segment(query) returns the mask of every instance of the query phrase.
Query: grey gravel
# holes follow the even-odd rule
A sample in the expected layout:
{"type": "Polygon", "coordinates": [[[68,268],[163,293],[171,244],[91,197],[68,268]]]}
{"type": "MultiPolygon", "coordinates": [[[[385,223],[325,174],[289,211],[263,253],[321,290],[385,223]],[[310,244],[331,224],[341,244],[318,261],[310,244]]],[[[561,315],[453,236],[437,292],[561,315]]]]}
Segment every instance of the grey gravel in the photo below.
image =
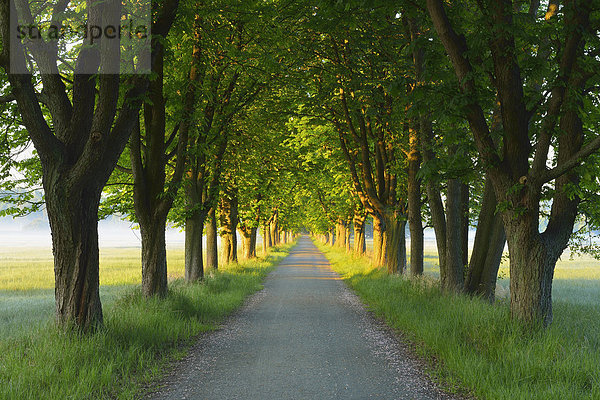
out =
{"type": "Polygon", "coordinates": [[[184,359],[174,364],[169,374],[147,395],[148,399],[434,399],[458,399],[462,397],[445,393],[424,374],[422,364],[412,356],[408,345],[367,311],[356,295],[352,293],[330,268],[327,259],[305,235],[285,260],[266,279],[263,290],[252,296],[238,312],[224,323],[220,330],[201,336],[184,359]]]}

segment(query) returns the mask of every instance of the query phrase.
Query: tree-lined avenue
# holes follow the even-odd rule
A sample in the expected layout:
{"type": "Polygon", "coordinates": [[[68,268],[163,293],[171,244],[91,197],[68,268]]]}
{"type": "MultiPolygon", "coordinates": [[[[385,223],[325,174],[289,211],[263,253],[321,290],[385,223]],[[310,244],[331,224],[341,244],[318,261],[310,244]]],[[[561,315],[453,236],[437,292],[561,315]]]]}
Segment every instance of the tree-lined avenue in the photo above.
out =
{"type": "Polygon", "coordinates": [[[179,364],[160,390],[148,398],[155,399],[209,398],[214,399],[429,399],[449,398],[430,383],[392,335],[382,329],[365,310],[357,298],[340,280],[338,275],[330,269],[328,261],[307,236],[302,236],[293,251],[266,280],[263,291],[258,294],[218,332],[202,337],[186,359],[179,364]]]}

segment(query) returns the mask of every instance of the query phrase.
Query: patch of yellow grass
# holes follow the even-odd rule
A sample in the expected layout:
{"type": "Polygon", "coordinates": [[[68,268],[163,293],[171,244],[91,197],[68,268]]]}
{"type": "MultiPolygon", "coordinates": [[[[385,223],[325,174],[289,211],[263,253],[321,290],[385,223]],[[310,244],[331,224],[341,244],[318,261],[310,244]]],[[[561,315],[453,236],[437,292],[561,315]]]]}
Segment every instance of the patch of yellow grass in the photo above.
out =
{"type": "MultiPolygon", "coordinates": [[[[0,290],[21,291],[36,289],[54,289],[53,257],[51,250],[46,248],[6,248],[0,250],[0,290]]],[[[141,284],[141,250],[137,248],[106,248],[100,250],[100,284],[109,286],[118,285],[141,284]]],[[[168,273],[169,279],[184,277],[184,249],[169,249],[167,253],[168,273]]]]}

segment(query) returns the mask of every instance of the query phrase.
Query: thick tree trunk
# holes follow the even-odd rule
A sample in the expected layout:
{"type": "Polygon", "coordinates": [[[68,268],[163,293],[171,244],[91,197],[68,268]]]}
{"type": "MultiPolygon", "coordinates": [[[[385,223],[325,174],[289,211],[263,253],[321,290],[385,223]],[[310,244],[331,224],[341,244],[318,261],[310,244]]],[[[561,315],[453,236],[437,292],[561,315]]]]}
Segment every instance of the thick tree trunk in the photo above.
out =
{"type": "Polygon", "coordinates": [[[204,220],[201,215],[197,214],[186,219],[185,226],[185,278],[186,282],[194,282],[202,280],[204,276],[203,259],[202,238],[203,234],[204,220]]]}
{"type": "Polygon", "coordinates": [[[236,231],[238,223],[237,194],[234,189],[225,193],[221,199],[221,214],[220,218],[221,226],[221,230],[220,234],[221,238],[221,245],[222,259],[224,263],[238,262],[237,251],[237,238],[236,231]]]}
{"type": "Polygon", "coordinates": [[[510,258],[510,281],[511,315],[528,324],[535,324],[539,321],[548,326],[552,320],[552,284],[554,268],[557,260],[555,249],[548,249],[541,241],[538,233],[531,230],[522,224],[510,228],[507,235],[510,258]]]}
{"type": "Polygon", "coordinates": [[[166,219],[154,219],[140,225],[142,245],[142,294],[147,297],[155,295],[163,297],[167,295],[167,268],[166,245],[165,235],[166,219]]]}
{"type": "Polygon", "coordinates": [[[441,286],[443,290],[452,291],[462,291],[464,284],[464,269],[462,251],[462,205],[461,182],[457,179],[449,179],[448,184],[447,198],[446,217],[447,230],[446,235],[446,262],[444,268],[440,265],[440,276],[441,286]]]}
{"type": "Polygon", "coordinates": [[[230,230],[230,228],[222,225],[221,230],[221,257],[224,263],[230,263],[238,261],[237,254],[237,236],[235,231],[230,230]]]}
{"type": "Polygon", "coordinates": [[[247,259],[256,258],[256,236],[257,228],[247,227],[239,227],[238,231],[240,232],[242,243],[242,258],[247,259]]]}
{"type": "Polygon", "coordinates": [[[403,273],[406,267],[406,242],[405,237],[406,219],[401,216],[386,217],[384,239],[386,243],[382,246],[386,249],[387,253],[385,259],[386,266],[389,273],[403,273]]]}
{"type": "Polygon", "coordinates": [[[384,219],[376,215],[373,215],[373,261],[374,265],[379,266],[385,266],[386,249],[385,244],[386,244],[385,235],[385,224],[384,219]]]}
{"type": "Polygon", "coordinates": [[[214,270],[218,269],[218,259],[217,224],[215,208],[213,207],[210,211],[208,215],[208,222],[206,225],[206,239],[207,245],[206,256],[206,268],[214,270]]]}
{"type": "Polygon", "coordinates": [[[336,224],[336,247],[342,248],[346,248],[347,244],[346,245],[347,231],[347,224],[343,221],[339,220],[336,224]]]}
{"type": "Polygon", "coordinates": [[[359,212],[355,212],[353,221],[354,237],[354,253],[357,255],[361,255],[365,254],[366,250],[365,231],[365,226],[366,214],[359,212]]]}
{"type": "Polygon", "coordinates": [[[99,293],[99,258],[97,225],[99,200],[101,190],[86,190],[76,193],[72,190],[67,190],[64,183],[57,180],[49,185],[48,176],[54,174],[44,174],[44,186],[47,209],[52,236],[55,278],[55,296],[56,314],[59,325],[67,325],[73,323],[85,331],[92,330],[103,322],[102,308],[99,293]]]}
{"type": "Polygon", "coordinates": [[[495,292],[498,270],[506,241],[501,216],[496,210],[497,203],[495,194],[489,178],[486,178],[481,210],[478,219],[477,228],[475,236],[473,250],[470,260],[467,277],[465,283],[465,292],[470,294],[479,296],[493,302],[495,298],[495,292]]]}

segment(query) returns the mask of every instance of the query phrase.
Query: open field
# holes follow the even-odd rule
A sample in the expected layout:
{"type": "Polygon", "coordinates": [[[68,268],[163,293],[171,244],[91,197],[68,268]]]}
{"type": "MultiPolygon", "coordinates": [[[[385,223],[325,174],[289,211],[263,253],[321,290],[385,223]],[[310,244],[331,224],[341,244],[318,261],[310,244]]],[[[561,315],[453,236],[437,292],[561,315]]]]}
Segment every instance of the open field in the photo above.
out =
{"type": "MultiPolygon", "coordinates": [[[[18,336],[27,332],[32,328],[48,323],[54,317],[54,282],[53,261],[51,249],[39,247],[25,247],[21,248],[0,248],[0,337],[18,336]]],[[[103,306],[106,310],[118,299],[141,283],[141,253],[139,248],[100,248],[100,295],[103,306]]],[[[184,248],[176,247],[167,250],[168,266],[168,279],[172,281],[184,277],[184,248]]]]}
{"type": "MultiPolygon", "coordinates": [[[[376,314],[414,343],[416,352],[428,361],[431,367],[431,374],[441,380],[447,387],[465,388],[478,398],[496,400],[596,399],[600,398],[600,281],[600,262],[591,259],[561,260],[557,267],[553,294],[554,302],[554,322],[549,329],[531,332],[511,319],[507,300],[501,298],[494,306],[478,299],[441,293],[433,276],[438,274],[435,253],[428,252],[425,278],[417,279],[393,276],[371,266],[368,258],[355,258],[340,249],[319,245],[326,253],[334,268],[376,314]]],[[[508,284],[508,269],[503,267],[498,292],[506,297],[508,284]]]]}
{"type": "MultiPolygon", "coordinates": [[[[572,304],[591,305],[600,306],[600,261],[588,256],[571,259],[566,254],[558,262],[555,271],[553,285],[553,300],[572,304]]],[[[509,298],[509,273],[508,260],[503,260],[499,272],[499,276],[497,284],[496,294],[498,298],[509,298]]],[[[439,267],[437,263],[437,254],[434,249],[429,248],[425,250],[424,261],[425,274],[438,278],[439,276],[439,267]]]]}
{"type": "MultiPolygon", "coordinates": [[[[52,253],[49,248],[31,248],[0,249],[0,337],[18,336],[39,325],[49,322],[54,314],[54,278],[52,253]]],[[[133,287],[141,283],[141,257],[139,248],[109,248],[100,250],[100,292],[103,305],[109,307],[133,287]]],[[[167,251],[169,274],[169,279],[173,280],[184,276],[184,249],[172,249],[167,251]]]]}

